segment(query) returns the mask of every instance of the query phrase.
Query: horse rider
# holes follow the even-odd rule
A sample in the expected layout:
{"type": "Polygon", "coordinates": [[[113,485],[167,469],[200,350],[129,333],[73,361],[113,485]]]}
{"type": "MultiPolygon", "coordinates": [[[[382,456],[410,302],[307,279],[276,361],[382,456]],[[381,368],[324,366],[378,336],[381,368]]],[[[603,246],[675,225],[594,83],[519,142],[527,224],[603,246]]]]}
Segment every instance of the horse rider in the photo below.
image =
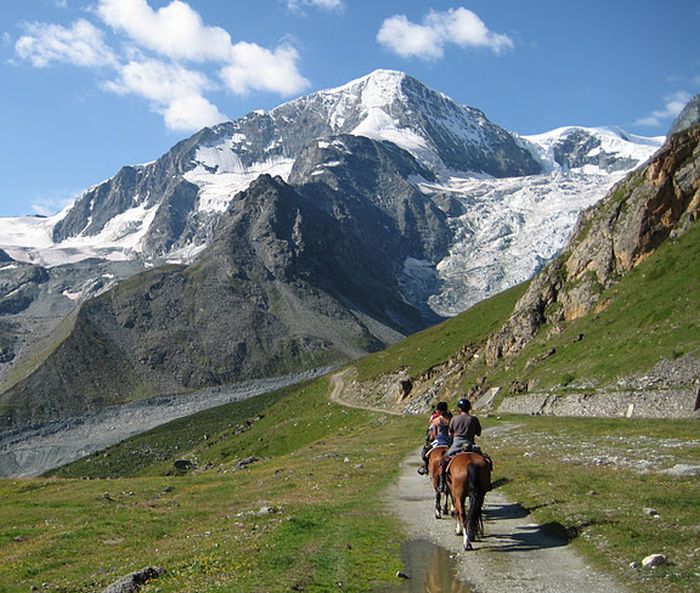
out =
{"type": "Polygon", "coordinates": [[[481,427],[478,417],[470,415],[471,403],[467,398],[461,398],[457,405],[459,413],[450,420],[448,431],[453,440],[452,444],[441,460],[441,467],[440,484],[441,490],[444,490],[446,468],[453,456],[464,451],[480,451],[480,449],[475,443],[475,437],[481,435],[481,427]]]}
{"type": "Polygon", "coordinates": [[[449,446],[453,443],[449,431],[449,426],[452,416],[449,411],[447,402],[441,401],[436,406],[435,411],[438,413],[431,416],[431,422],[428,431],[428,440],[421,454],[423,465],[417,470],[419,474],[424,475],[428,473],[428,457],[429,453],[434,447],[441,446],[449,446]]]}

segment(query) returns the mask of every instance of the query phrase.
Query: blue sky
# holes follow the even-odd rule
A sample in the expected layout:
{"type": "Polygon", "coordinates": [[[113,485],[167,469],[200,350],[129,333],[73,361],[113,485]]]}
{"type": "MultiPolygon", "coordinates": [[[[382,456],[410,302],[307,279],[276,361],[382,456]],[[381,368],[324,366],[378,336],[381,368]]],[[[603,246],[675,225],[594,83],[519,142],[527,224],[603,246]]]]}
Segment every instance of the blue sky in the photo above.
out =
{"type": "Polygon", "coordinates": [[[256,108],[268,109],[297,96],[344,83],[380,67],[403,70],[459,102],[481,108],[493,122],[524,135],[565,125],[618,126],[643,135],[663,135],[680,107],[700,89],[700,0],[595,0],[568,2],[557,0],[475,0],[471,1],[389,0],[25,0],[4,2],[0,19],[0,125],[4,136],[0,172],[0,216],[54,212],[83,189],[115,174],[121,165],[152,161],[198,128],[226,118],[235,119],[256,108]]]}

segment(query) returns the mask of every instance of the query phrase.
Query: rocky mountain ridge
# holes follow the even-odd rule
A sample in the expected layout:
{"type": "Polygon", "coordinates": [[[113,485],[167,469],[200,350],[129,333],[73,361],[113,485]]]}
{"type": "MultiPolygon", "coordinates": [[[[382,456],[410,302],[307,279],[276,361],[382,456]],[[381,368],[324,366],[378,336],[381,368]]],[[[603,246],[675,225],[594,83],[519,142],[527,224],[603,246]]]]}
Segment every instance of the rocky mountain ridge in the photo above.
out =
{"type": "MultiPolygon", "coordinates": [[[[360,176],[347,174],[347,168],[327,167],[322,180],[294,187],[277,178],[261,175],[225,212],[213,241],[190,266],[176,265],[162,266],[135,276],[82,305],[65,337],[56,340],[52,350],[1,396],[3,424],[14,426],[40,422],[49,417],[64,417],[149,395],[179,392],[340,362],[383,347],[440,319],[429,310],[409,303],[402,297],[397,278],[406,256],[425,257],[445,251],[445,215],[423,194],[408,184],[400,173],[410,171],[430,175],[409,154],[390,143],[351,136],[335,139],[339,145],[330,154],[361,144],[364,150],[348,153],[348,158],[365,157],[358,169],[372,182],[369,188],[360,176]],[[403,187],[401,200],[391,201],[381,187],[403,187]]],[[[301,168],[327,163],[328,150],[315,147],[298,163],[301,168]]]]}
{"type": "MultiPolygon", "coordinates": [[[[517,138],[490,123],[479,110],[463,107],[402,73],[379,71],[357,81],[199,132],[151,164],[123,168],[114,178],[89,190],[57,218],[25,221],[32,237],[57,259],[77,257],[84,248],[97,255],[127,260],[116,274],[96,263],[97,276],[110,279],[93,285],[82,275],[74,275],[74,285],[18,281],[11,261],[0,272],[9,278],[6,307],[22,300],[20,309],[7,311],[3,352],[24,354],[1,374],[6,422],[27,423],[153,394],[176,392],[333,363],[376,350],[523,279],[557,252],[578,210],[596,200],[599,189],[654,149],[654,140],[632,139],[616,132],[571,127],[540,139],[517,138]],[[49,312],[55,316],[44,327],[40,348],[17,347],[29,311],[49,312]],[[170,265],[141,274],[108,291],[112,285],[140,268],[170,260],[170,265]],[[491,263],[465,266],[474,257],[486,257],[491,263]],[[73,303],[83,303],[64,323],[73,303]]],[[[21,244],[22,226],[4,234],[9,227],[0,220],[0,236],[9,238],[10,256],[36,256],[21,244]]],[[[70,266],[34,267],[39,275],[71,277],[70,266]]]]}

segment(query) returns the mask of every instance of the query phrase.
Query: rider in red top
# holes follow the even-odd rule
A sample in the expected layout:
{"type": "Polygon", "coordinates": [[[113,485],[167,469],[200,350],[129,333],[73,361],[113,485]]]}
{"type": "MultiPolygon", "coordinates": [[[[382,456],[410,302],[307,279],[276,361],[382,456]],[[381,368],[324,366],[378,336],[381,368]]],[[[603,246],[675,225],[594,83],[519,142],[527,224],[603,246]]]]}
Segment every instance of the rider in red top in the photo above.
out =
{"type": "Polygon", "coordinates": [[[417,470],[419,474],[424,475],[428,473],[428,455],[431,449],[436,446],[446,445],[449,446],[452,440],[449,434],[449,424],[451,416],[446,402],[438,402],[434,411],[431,416],[426,443],[421,453],[421,457],[423,461],[423,465],[417,470]]]}

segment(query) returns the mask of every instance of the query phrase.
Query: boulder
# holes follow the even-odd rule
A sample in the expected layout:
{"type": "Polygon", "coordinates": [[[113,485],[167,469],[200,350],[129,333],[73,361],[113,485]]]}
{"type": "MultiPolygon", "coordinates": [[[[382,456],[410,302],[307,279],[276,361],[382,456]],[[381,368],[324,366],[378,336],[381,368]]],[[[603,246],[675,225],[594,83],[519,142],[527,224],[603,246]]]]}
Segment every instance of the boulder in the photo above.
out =
{"type": "Polygon", "coordinates": [[[193,468],[195,464],[191,460],[183,459],[179,459],[174,462],[174,467],[179,471],[187,471],[193,468]]]}
{"type": "Polygon", "coordinates": [[[666,557],[662,554],[652,554],[642,559],[642,567],[653,567],[660,566],[667,563],[666,557]]]}
{"type": "Polygon", "coordinates": [[[165,573],[165,569],[158,567],[147,567],[123,577],[106,588],[102,590],[102,593],[135,593],[140,590],[142,586],[150,580],[157,578],[165,573]]]}

